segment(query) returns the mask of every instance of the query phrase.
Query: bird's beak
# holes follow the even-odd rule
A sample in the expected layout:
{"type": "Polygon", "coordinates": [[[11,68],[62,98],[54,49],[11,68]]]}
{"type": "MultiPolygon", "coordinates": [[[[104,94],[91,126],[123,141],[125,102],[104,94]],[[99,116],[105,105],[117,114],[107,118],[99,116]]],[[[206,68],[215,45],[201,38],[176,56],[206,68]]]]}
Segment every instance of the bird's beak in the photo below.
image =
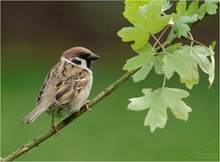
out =
{"type": "Polygon", "coordinates": [[[101,58],[97,55],[92,53],[86,58],[89,60],[95,60],[101,58]]]}

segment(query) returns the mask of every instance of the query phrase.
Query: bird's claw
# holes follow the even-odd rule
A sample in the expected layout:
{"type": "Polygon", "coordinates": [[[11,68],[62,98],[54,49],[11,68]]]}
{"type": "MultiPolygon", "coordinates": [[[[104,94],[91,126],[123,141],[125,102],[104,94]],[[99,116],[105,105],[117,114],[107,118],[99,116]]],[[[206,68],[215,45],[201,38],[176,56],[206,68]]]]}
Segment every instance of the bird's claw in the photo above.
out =
{"type": "Polygon", "coordinates": [[[51,127],[55,130],[55,135],[58,136],[59,134],[58,130],[55,123],[54,124],[53,122],[51,127]]]}
{"type": "Polygon", "coordinates": [[[90,101],[88,99],[85,103],[85,106],[88,111],[89,111],[93,110],[88,106],[90,105],[88,105],[90,101]]]}

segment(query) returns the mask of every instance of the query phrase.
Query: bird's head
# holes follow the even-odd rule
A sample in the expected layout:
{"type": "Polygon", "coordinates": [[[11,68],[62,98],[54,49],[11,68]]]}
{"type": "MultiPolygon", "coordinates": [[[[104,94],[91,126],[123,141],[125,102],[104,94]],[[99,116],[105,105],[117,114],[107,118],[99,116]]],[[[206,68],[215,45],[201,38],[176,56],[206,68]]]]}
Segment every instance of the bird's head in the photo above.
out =
{"type": "Polygon", "coordinates": [[[91,66],[91,63],[92,61],[100,58],[99,56],[93,53],[88,49],[83,47],[74,47],[72,48],[71,48],[65,51],[62,55],[62,57],[63,57],[68,60],[78,65],[83,65],[81,64],[86,63],[86,65],[90,70],[91,66]]]}

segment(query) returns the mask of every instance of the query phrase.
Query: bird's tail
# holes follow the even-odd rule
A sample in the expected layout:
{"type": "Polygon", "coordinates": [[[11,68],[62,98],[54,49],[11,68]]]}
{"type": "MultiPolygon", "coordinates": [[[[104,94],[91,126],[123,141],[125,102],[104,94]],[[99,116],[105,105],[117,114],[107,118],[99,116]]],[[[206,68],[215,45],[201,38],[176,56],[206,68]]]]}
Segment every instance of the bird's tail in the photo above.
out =
{"type": "Polygon", "coordinates": [[[44,109],[40,108],[41,107],[36,107],[33,111],[28,114],[23,120],[21,120],[20,124],[24,123],[27,124],[28,124],[34,121],[40,114],[44,112],[44,109]]]}

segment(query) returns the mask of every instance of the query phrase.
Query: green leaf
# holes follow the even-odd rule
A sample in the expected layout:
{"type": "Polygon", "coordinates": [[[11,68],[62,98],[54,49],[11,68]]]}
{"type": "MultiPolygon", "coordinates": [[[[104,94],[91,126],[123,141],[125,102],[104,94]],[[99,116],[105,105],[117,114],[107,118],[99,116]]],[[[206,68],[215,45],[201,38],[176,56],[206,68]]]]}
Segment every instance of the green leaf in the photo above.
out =
{"type": "Polygon", "coordinates": [[[203,3],[197,11],[199,21],[200,19],[201,21],[204,17],[206,13],[206,5],[204,4],[203,3]]]}
{"type": "Polygon", "coordinates": [[[186,9],[186,1],[184,0],[177,2],[176,10],[177,14],[178,17],[185,16],[191,16],[195,15],[198,9],[198,1],[194,1],[190,3],[188,9],[186,9]]]}
{"type": "Polygon", "coordinates": [[[140,81],[145,79],[151,70],[153,66],[153,59],[151,59],[155,56],[153,56],[148,60],[146,62],[142,67],[142,68],[137,71],[132,77],[133,77],[133,81],[136,83],[140,81]]]}
{"type": "Polygon", "coordinates": [[[198,9],[198,1],[193,1],[195,2],[191,2],[187,10],[187,11],[184,12],[184,15],[187,16],[191,16],[195,14],[196,14],[196,13],[198,9]]]}
{"type": "Polygon", "coordinates": [[[209,80],[210,84],[209,87],[210,88],[214,81],[215,73],[215,62],[214,53],[215,55],[214,48],[216,43],[214,40],[210,46],[209,45],[209,50],[210,54],[211,62],[209,70],[209,80]]]}
{"type": "Polygon", "coordinates": [[[176,9],[176,11],[179,18],[181,16],[185,14],[184,13],[186,10],[186,2],[187,1],[184,0],[177,2],[176,9]]]}
{"type": "Polygon", "coordinates": [[[135,69],[140,68],[132,77],[133,77],[134,82],[138,82],[146,78],[151,69],[152,69],[153,65],[154,56],[154,52],[151,45],[148,43],[142,48],[137,50],[133,48],[133,50],[140,54],[127,60],[125,65],[123,66],[123,70],[126,70],[131,71],[135,69]]]}
{"type": "Polygon", "coordinates": [[[126,27],[122,28],[117,34],[122,38],[122,41],[126,42],[131,41],[135,41],[134,46],[136,49],[141,48],[148,42],[150,35],[145,31],[132,27],[126,27]]]}
{"type": "Polygon", "coordinates": [[[141,67],[145,65],[144,64],[150,60],[151,60],[151,59],[153,55],[154,54],[149,54],[148,53],[144,54],[138,55],[127,60],[125,65],[123,66],[123,70],[133,71],[131,70],[133,70],[141,67]]]}
{"type": "Polygon", "coordinates": [[[175,32],[177,33],[178,38],[180,38],[182,36],[187,37],[187,32],[191,30],[190,29],[189,24],[198,20],[198,15],[196,13],[198,9],[198,3],[197,1],[193,2],[191,2],[187,10],[186,9],[186,2],[185,0],[177,3],[176,9],[177,13],[176,14],[174,13],[171,15],[174,22],[174,24],[171,30],[169,35],[168,36],[168,42],[169,42],[173,39],[171,39],[175,32]]]}
{"type": "Polygon", "coordinates": [[[141,48],[135,49],[137,48],[132,47],[133,50],[137,53],[141,55],[142,54],[149,54],[154,53],[154,51],[150,43],[146,43],[145,46],[144,46],[141,48]]]}
{"type": "Polygon", "coordinates": [[[215,14],[218,12],[216,11],[218,7],[215,3],[214,5],[213,2],[209,0],[207,1],[208,0],[205,1],[206,9],[207,13],[211,15],[215,14]]]}
{"type": "Polygon", "coordinates": [[[164,100],[166,101],[167,105],[171,110],[171,111],[177,119],[188,120],[188,113],[192,111],[190,107],[185,104],[181,99],[189,96],[189,93],[186,91],[180,89],[170,88],[164,88],[164,100]]]}
{"type": "Polygon", "coordinates": [[[135,6],[126,5],[125,7],[125,11],[123,13],[124,17],[138,29],[145,30],[146,32],[146,19],[142,12],[140,11],[139,7],[135,6]]]}
{"type": "Polygon", "coordinates": [[[172,6],[173,5],[169,3],[171,2],[164,0],[162,2],[161,0],[162,6],[162,12],[163,12],[171,8],[172,6]]]}
{"type": "Polygon", "coordinates": [[[162,16],[161,15],[162,6],[161,3],[160,3],[156,1],[151,1],[153,2],[148,3],[147,7],[146,20],[147,23],[146,24],[147,31],[152,34],[155,34],[159,32],[166,26],[167,26],[170,19],[171,18],[170,15],[162,16]]]}
{"type": "Polygon", "coordinates": [[[183,90],[171,88],[166,88],[162,89],[159,89],[152,91],[152,89],[143,89],[144,96],[138,98],[134,98],[128,99],[132,102],[127,106],[129,110],[139,111],[147,109],[149,109],[148,113],[145,119],[144,125],[146,126],[150,126],[151,133],[152,132],[158,127],[162,129],[165,125],[167,120],[167,108],[170,108],[171,111],[177,119],[187,120],[188,118],[188,113],[191,112],[191,108],[184,103],[181,99],[189,96],[189,93],[183,90]]]}
{"type": "Polygon", "coordinates": [[[138,68],[142,67],[147,61],[151,60],[151,59],[154,54],[154,52],[151,45],[148,42],[145,46],[140,49],[136,50],[137,49],[132,49],[139,54],[140,55],[138,55],[127,60],[125,65],[123,66],[123,70],[126,70],[131,71],[138,68]]]}
{"type": "Polygon", "coordinates": [[[143,6],[147,4],[153,0],[126,0],[125,3],[125,4],[130,5],[139,6],[143,6]]]}
{"type": "Polygon", "coordinates": [[[154,68],[156,73],[159,74],[163,74],[162,67],[163,69],[164,63],[163,61],[164,55],[160,54],[156,56],[154,60],[154,68]]]}
{"type": "Polygon", "coordinates": [[[129,0],[125,2],[125,10],[123,13],[124,17],[132,24],[135,26],[133,27],[127,27],[123,28],[117,33],[122,39],[122,41],[126,42],[130,41],[134,41],[134,43],[132,46],[133,48],[138,49],[142,48],[148,41],[150,37],[150,34],[155,34],[159,32],[167,25],[169,21],[171,16],[169,15],[161,16],[162,8],[162,3],[167,9],[169,6],[169,2],[163,1],[165,2],[155,1],[131,1],[129,0]]]}
{"type": "Polygon", "coordinates": [[[142,67],[146,62],[146,59],[149,59],[153,56],[151,55],[146,54],[144,55],[138,55],[127,60],[125,65],[123,66],[123,70],[126,70],[131,71],[138,68],[142,67]]]}
{"type": "Polygon", "coordinates": [[[192,56],[194,60],[198,63],[200,67],[204,72],[208,74],[209,73],[210,63],[209,59],[206,57],[210,55],[209,50],[208,48],[202,46],[196,45],[197,46],[189,47],[189,50],[191,56],[192,56]]]}
{"type": "Polygon", "coordinates": [[[199,76],[197,64],[195,60],[188,54],[185,53],[189,52],[188,48],[184,47],[179,50],[175,51],[174,51],[172,55],[166,55],[163,60],[164,62],[164,66],[163,70],[166,75],[167,78],[170,79],[175,71],[176,72],[180,75],[180,80],[181,82],[186,84],[187,88],[191,89],[195,83],[196,84],[197,84],[199,80],[199,76]]]}
{"type": "Polygon", "coordinates": [[[178,38],[180,38],[182,36],[187,37],[187,32],[190,31],[190,28],[188,24],[193,22],[197,21],[197,19],[198,15],[196,14],[192,15],[194,16],[183,16],[179,17],[177,21],[174,21],[173,29],[174,27],[174,29],[177,33],[178,38]]]}
{"type": "Polygon", "coordinates": [[[147,24],[146,26],[147,21],[145,16],[144,15],[140,10],[140,8],[134,5],[130,6],[131,5],[126,5],[125,7],[125,11],[123,14],[126,19],[129,19],[127,20],[135,26],[133,27],[125,27],[120,30],[117,34],[123,39],[121,40],[126,42],[130,41],[134,41],[135,42],[132,46],[136,49],[142,48],[148,41],[150,37],[150,35],[146,28],[147,24]]]}
{"type": "Polygon", "coordinates": [[[204,15],[205,17],[206,12],[211,15],[215,14],[218,12],[216,11],[218,7],[216,4],[213,4],[219,2],[219,0],[212,0],[214,1],[210,0],[206,0],[204,4],[203,3],[197,11],[197,13],[199,16],[198,15],[199,20],[203,19],[204,15]]]}
{"type": "Polygon", "coordinates": [[[164,59],[165,63],[164,68],[166,69],[163,69],[168,78],[172,77],[174,71],[176,71],[180,76],[180,80],[182,83],[186,83],[187,88],[192,88],[193,84],[197,84],[199,80],[198,69],[196,64],[194,63],[197,63],[202,70],[204,72],[208,74],[209,75],[209,79],[210,85],[211,86],[214,80],[215,63],[214,56],[213,58],[214,53],[213,49],[215,43],[213,43],[209,48],[202,46],[198,45],[194,46],[191,47],[186,45],[179,49],[176,49],[176,51],[174,51],[173,55],[169,55],[164,59]],[[207,58],[210,57],[211,61],[207,58]],[[177,64],[175,64],[175,59],[177,64]],[[188,77],[187,75],[186,73],[188,73],[188,77]],[[183,59],[182,61],[180,60],[183,59]],[[194,61],[191,60],[193,59],[194,61]],[[170,68],[168,67],[171,66],[170,68]],[[188,67],[188,72],[187,70],[188,67]]]}
{"type": "Polygon", "coordinates": [[[181,48],[182,47],[182,43],[176,43],[172,45],[169,45],[166,49],[167,52],[170,53],[181,48]]]}
{"type": "Polygon", "coordinates": [[[197,62],[199,66],[202,70],[204,72],[208,74],[209,76],[209,80],[210,84],[209,88],[211,86],[214,80],[215,63],[214,56],[214,50],[213,52],[214,45],[215,43],[211,45],[210,46],[209,48],[202,46],[198,45],[190,47],[191,46],[184,46],[182,47],[184,48],[179,51],[183,53],[183,54],[188,55],[188,54],[197,62]],[[211,59],[211,61],[207,58],[210,57],[211,59]]]}
{"type": "Polygon", "coordinates": [[[216,45],[216,41],[213,41],[211,45],[211,49],[212,47],[213,51],[216,45]]]}

